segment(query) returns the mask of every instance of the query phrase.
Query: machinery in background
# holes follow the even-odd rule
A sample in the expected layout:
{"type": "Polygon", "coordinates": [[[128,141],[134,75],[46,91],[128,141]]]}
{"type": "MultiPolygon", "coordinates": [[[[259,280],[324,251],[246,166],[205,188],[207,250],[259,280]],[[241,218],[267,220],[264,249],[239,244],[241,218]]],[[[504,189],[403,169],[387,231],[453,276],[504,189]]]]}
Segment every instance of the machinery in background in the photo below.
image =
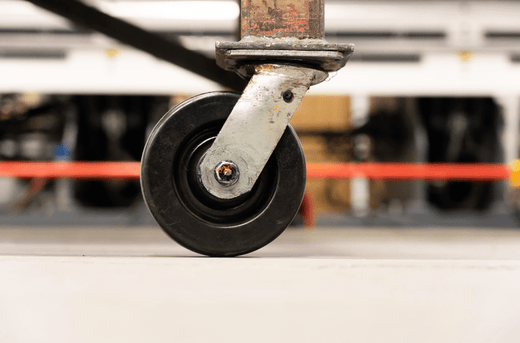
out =
{"type": "MultiPolygon", "coordinates": [[[[369,159],[370,152],[374,161],[383,162],[469,163],[502,163],[503,157],[500,137],[503,126],[502,110],[492,98],[462,97],[423,97],[419,98],[373,98],[371,110],[366,124],[350,132],[353,137],[354,151],[358,151],[357,160],[361,161],[369,159]],[[371,139],[367,142],[363,139],[365,135],[371,139]]],[[[485,210],[490,208],[494,201],[500,198],[497,191],[497,183],[489,182],[458,182],[435,181],[427,183],[425,199],[436,208],[444,210],[485,210]]],[[[384,201],[388,203],[395,199],[416,202],[420,192],[413,196],[410,186],[417,182],[406,182],[386,181],[384,201]]]]}
{"type": "MultiPolygon", "coordinates": [[[[298,130],[308,162],[389,161],[417,162],[468,161],[509,163],[518,158],[519,117],[520,29],[518,14],[520,3],[508,1],[341,1],[327,0],[326,35],[331,43],[344,41],[355,42],[357,52],[351,60],[348,73],[341,73],[316,87],[309,95],[348,98],[363,98],[368,124],[351,132],[349,112],[334,126],[298,130]]],[[[80,159],[135,159],[138,144],[144,144],[142,133],[148,131],[154,121],[155,103],[144,98],[169,100],[167,94],[185,92],[193,94],[216,89],[216,84],[107,37],[33,6],[28,1],[0,1],[0,75],[0,93],[11,93],[1,97],[0,124],[0,160],[19,159],[75,160],[80,159]],[[35,97],[13,93],[27,91],[68,95],[35,97]],[[56,122],[46,130],[29,129],[49,120],[56,122]],[[18,111],[35,115],[13,115],[21,102],[31,105],[18,111]],[[44,114],[46,105],[58,103],[51,116],[44,114]],[[140,140],[129,142],[127,130],[140,140]],[[123,96],[103,96],[90,94],[128,94],[123,96]],[[129,94],[148,94],[142,97],[129,94]],[[127,109],[135,105],[139,110],[127,109]]],[[[368,196],[361,197],[366,214],[377,209],[400,212],[408,206],[421,203],[434,209],[482,211],[493,206],[494,200],[504,201],[508,189],[497,184],[441,182],[431,183],[359,180],[362,192],[351,192],[350,182],[312,180],[308,184],[316,189],[327,210],[352,211],[352,194],[365,192],[368,196]]],[[[237,1],[164,1],[165,10],[157,12],[157,2],[112,0],[89,3],[110,15],[130,22],[208,56],[213,56],[215,40],[230,41],[236,37],[239,8],[237,1]]],[[[131,206],[136,190],[132,183],[110,182],[89,182],[0,179],[0,208],[10,212],[13,208],[31,210],[31,204],[53,209],[56,198],[60,208],[69,208],[68,198],[83,207],[112,208],[131,206]]],[[[330,111],[324,119],[317,106],[308,116],[331,122],[330,111]]],[[[300,120],[302,114],[296,114],[291,123],[300,120]]],[[[357,112],[357,105],[349,104],[357,112]]]]}
{"type": "MultiPolygon", "coordinates": [[[[162,96],[151,96],[85,95],[69,96],[24,94],[8,94],[0,96],[0,161],[139,161],[146,139],[151,128],[170,104],[170,97],[162,96]]],[[[35,211],[51,213],[57,210],[71,211],[71,206],[98,208],[118,208],[131,206],[141,197],[139,182],[116,180],[102,181],[40,180],[0,179],[0,211],[4,213],[20,213],[35,211]]]]}
{"type": "MultiPolygon", "coordinates": [[[[371,97],[368,102],[366,121],[363,125],[355,127],[351,97],[311,97],[302,103],[302,107],[294,117],[293,124],[302,140],[307,161],[312,163],[373,162],[434,163],[504,163],[501,140],[503,126],[503,112],[495,100],[488,97],[371,97]],[[327,121],[315,115],[320,108],[327,116],[327,121]]],[[[435,182],[366,180],[365,199],[364,217],[374,210],[405,212],[411,209],[422,212],[432,209],[448,211],[484,211],[503,200],[505,190],[501,182],[435,182]]],[[[308,185],[321,203],[316,206],[321,212],[354,211],[356,194],[353,194],[353,182],[334,180],[309,180],[308,185]]]]}
{"type": "MultiPolygon", "coordinates": [[[[67,115],[70,111],[65,100],[59,97],[22,94],[8,94],[0,96],[0,160],[20,160],[24,161],[35,160],[53,160],[58,152],[63,138],[67,119],[67,115]]],[[[36,198],[40,203],[39,207],[44,206],[48,203],[44,196],[37,197],[40,193],[45,193],[49,186],[46,180],[0,179],[0,209],[4,212],[12,211],[17,212],[23,211],[31,205],[35,205],[36,198]]],[[[60,151],[60,156],[64,153],[60,151]]]]}
{"type": "MultiPolygon", "coordinates": [[[[492,98],[422,98],[418,99],[418,109],[427,132],[428,142],[428,162],[469,163],[499,163],[503,161],[503,156],[500,145],[500,134],[502,130],[503,120],[500,108],[492,98]]],[[[475,183],[463,182],[430,182],[428,188],[428,201],[439,208],[444,209],[461,209],[480,210],[489,209],[495,197],[496,184],[488,182],[475,183]]]]}
{"type": "MultiPolygon", "coordinates": [[[[77,108],[78,118],[78,133],[74,159],[78,161],[139,161],[147,138],[151,128],[168,108],[169,104],[169,97],[137,96],[76,96],[71,99],[77,108]]],[[[76,181],[74,189],[74,196],[83,206],[110,207],[122,207],[129,206],[141,197],[139,182],[133,181],[109,180],[111,181],[76,181]]]]}
{"type": "MultiPolygon", "coordinates": [[[[301,139],[307,162],[452,162],[499,163],[503,160],[500,139],[502,128],[502,111],[494,99],[471,97],[431,97],[427,98],[381,97],[370,97],[368,122],[353,130],[351,98],[347,96],[323,97],[310,96],[304,100],[292,122],[301,139]],[[327,120],[315,115],[319,110],[329,114],[327,120]]],[[[0,97],[0,160],[55,161],[138,161],[151,128],[168,108],[184,100],[189,96],[66,95],[5,94],[0,97]]],[[[4,214],[51,213],[75,210],[126,211],[142,205],[138,181],[117,180],[103,181],[42,180],[0,179],[0,211],[4,214]]],[[[499,183],[391,181],[368,180],[366,215],[396,211],[406,212],[411,207],[422,204],[428,209],[439,209],[447,213],[458,211],[486,211],[503,198],[504,187],[499,183]]],[[[352,181],[311,180],[307,183],[319,214],[354,214],[352,181]]]]}

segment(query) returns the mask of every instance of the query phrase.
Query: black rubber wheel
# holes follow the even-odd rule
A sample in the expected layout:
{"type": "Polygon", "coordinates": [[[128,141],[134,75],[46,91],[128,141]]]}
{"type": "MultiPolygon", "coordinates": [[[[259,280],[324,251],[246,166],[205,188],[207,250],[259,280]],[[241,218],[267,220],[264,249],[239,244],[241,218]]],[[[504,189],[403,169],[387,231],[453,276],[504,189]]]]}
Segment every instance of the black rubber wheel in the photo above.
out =
{"type": "Polygon", "coordinates": [[[159,225],[170,237],[183,246],[198,253],[213,256],[234,256],[248,253],[265,246],[281,234],[294,218],[302,201],[305,187],[306,175],[304,155],[298,137],[289,125],[252,190],[248,193],[234,199],[227,200],[214,197],[203,187],[196,172],[198,163],[213,141],[241,95],[229,92],[212,92],[190,98],[168,112],[157,124],[148,139],[143,154],[141,168],[141,185],[144,198],[149,210],[159,225]]]}

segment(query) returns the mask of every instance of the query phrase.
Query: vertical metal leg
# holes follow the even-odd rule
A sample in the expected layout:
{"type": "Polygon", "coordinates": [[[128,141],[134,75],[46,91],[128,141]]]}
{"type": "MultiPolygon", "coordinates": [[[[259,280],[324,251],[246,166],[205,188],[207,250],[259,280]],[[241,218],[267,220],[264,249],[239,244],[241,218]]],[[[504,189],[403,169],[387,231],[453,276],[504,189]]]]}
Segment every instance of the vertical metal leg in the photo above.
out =
{"type": "Polygon", "coordinates": [[[217,64],[224,69],[236,72],[244,76],[251,76],[253,72],[248,72],[240,69],[246,64],[279,63],[304,64],[327,72],[336,71],[343,67],[353,52],[354,44],[329,44],[324,39],[324,0],[241,0],[241,40],[237,42],[216,42],[216,54],[217,64]]]}
{"type": "MultiPolygon", "coordinates": [[[[502,110],[504,121],[504,128],[501,137],[501,143],[503,154],[503,163],[510,164],[520,158],[519,153],[520,118],[520,97],[516,95],[511,95],[511,96],[496,98],[496,100],[502,108],[502,110]]],[[[499,192],[498,203],[494,206],[500,210],[503,208],[505,203],[507,205],[515,192],[510,186],[508,182],[502,182],[499,192]]]]}
{"type": "Polygon", "coordinates": [[[504,129],[501,140],[504,156],[504,162],[508,164],[511,163],[519,158],[519,145],[520,123],[520,97],[516,96],[512,96],[508,97],[503,97],[497,99],[503,110],[504,124],[504,129]]]}
{"type": "Polygon", "coordinates": [[[241,37],[257,37],[280,38],[307,39],[323,39],[324,33],[324,0],[241,0],[241,37]]]}
{"type": "MultiPolygon", "coordinates": [[[[370,181],[364,177],[357,177],[350,180],[350,197],[352,213],[355,217],[365,217],[369,214],[370,208],[370,181]]],[[[351,96],[351,127],[355,128],[363,125],[368,121],[370,105],[370,96],[363,94],[360,94],[351,96]]]]}

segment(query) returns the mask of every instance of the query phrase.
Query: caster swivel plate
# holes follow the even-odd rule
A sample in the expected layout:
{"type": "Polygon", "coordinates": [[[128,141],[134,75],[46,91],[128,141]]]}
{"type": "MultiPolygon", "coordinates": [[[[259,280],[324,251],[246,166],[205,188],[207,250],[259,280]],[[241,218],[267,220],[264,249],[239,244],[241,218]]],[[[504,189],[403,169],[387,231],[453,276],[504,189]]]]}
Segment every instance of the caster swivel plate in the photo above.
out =
{"type": "MultiPolygon", "coordinates": [[[[162,229],[175,241],[194,252],[211,256],[236,256],[254,251],[268,244],[282,233],[296,215],[304,194],[306,174],[304,157],[300,142],[292,127],[288,125],[267,163],[250,191],[230,199],[216,197],[208,192],[201,179],[200,164],[241,95],[229,92],[212,92],[190,98],[168,112],[157,124],[150,135],[143,153],[141,169],[141,184],[145,201],[149,210],[162,229]]],[[[223,184],[232,182],[238,171],[232,164],[222,163],[216,171],[215,179],[223,184]]]]}

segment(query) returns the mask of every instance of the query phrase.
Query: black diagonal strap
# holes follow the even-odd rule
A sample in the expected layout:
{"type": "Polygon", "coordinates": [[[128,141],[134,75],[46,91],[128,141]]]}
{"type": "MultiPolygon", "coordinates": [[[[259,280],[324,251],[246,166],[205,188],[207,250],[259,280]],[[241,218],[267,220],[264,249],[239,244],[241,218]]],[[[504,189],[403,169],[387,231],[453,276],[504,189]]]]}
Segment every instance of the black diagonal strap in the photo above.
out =
{"type": "Polygon", "coordinates": [[[197,52],[187,49],[175,40],[168,40],[156,34],[151,33],[127,22],[106,14],[77,0],[28,0],[29,2],[66,18],[78,25],[89,28],[102,33],[123,43],[179,66],[231,89],[241,91],[245,88],[246,82],[235,74],[225,71],[217,66],[214,59],[209,58],[197,52]]]}

